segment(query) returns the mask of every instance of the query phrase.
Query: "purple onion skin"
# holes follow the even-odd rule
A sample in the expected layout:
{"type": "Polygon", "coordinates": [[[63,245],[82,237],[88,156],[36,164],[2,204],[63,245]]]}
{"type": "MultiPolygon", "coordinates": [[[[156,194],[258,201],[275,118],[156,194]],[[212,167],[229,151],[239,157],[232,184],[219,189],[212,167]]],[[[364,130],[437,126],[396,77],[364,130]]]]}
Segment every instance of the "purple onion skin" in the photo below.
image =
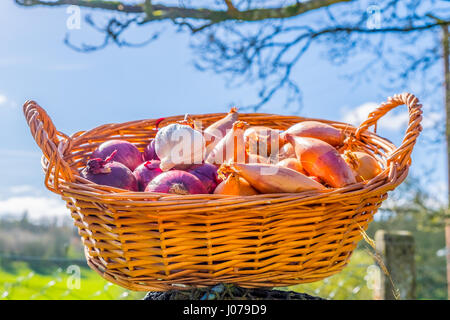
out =
{"type": "Polygon", "coordinates": [[[117,153],[114,157],[114,161],[122,163],[132,171],[143,162],[143,156],[139,149],[131,143],[127,141],[121,140],[110,140],[101,144],[91,155],[91,159],[98,158],[104,159],[111,155],[117,149],[117,153]]]}
{"type": "Polygon", "coordinates": [[[148,161],[140,165],[134,170],[133,174],[135,177],[137,181],[139,189],[139,191],[144,191],[149,182],[155,178],[157,176],[163,172],[160,168],[160,161],[158,160],[151,160],[153,161],[148,161]]]}
{"type": "Polygon", "coordinates": [[[155,140],[153,139],[151,139],[151,141],[147,146],[144,151],[144,160],[147,161],[156,160],[160,160],[160,159],[157,155],[155,149],[155,140]]]}
{"type": "Polygon", "coordinates": [[[186,195],[191,194],[206,194],[208,193],[203,184],[196,176],[185,171],[177,170],[171,170],[162,173],[152,180],[146,187],[145,192],[151,192],[166,193],[186,195]]]}
{"type": "Polygon", "coordinates": [[[186,171],[194,175],[202,182],[206,189],[208,193],[213,193],[218,184],[222,181],[219,179],[216,166],[208,163],[203,164],[195,166],[186,171]]]}
{"type": "Polygon", "coordinates": [[[113,161],[106,163],[100,163],[95,161],[103,161],[100,159],[93,159],[88,162],[88,166],[81,171],[81,176],[97,184],[109,186],[124,189],[131,191],[138,191],[138,184],[136,179],[131,171],[126,166],[119,162],[113,161]]]}

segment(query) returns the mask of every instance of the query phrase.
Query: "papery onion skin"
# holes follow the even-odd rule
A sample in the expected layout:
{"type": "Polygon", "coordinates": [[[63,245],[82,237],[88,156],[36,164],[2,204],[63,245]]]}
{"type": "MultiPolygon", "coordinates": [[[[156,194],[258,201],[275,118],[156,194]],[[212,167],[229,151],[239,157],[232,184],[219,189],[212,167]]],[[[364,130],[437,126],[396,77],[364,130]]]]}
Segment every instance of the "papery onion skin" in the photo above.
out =
{"type": "Polygon", "coordinates": [[[162,173],[153,179],[146,187],[145,192],[151,192],[164,193],[184,195],[197,194],[206,194],[208,193],[203,184],[197,177],[192,174],[185,171],[179,170],[170,170],[162,173]]]}
{"type": "Polygon", "coordinates": [[[133,191],[138,191],[138,184],[136,179],[130,169],[120,162],[113,161],[108,159],[104,160],[100,158],[96,158],[88,161],[86,167],[81,172],[81,176],[86,179],[97,184],[133,191]]]}
{"type": "Polygon", "coordinates": [[[217,167],[214,165],[205,163],[200,165],[195,165],[186,172],[188,172],[196,176],[203,184],[208,193],[213,193],[218,184],[223,181],[218,177],[217,167]]]}
{"type": "Polygon", "coordinates": [[[260,193],[255,189],[243,178],[235,174],[231,174],[215,188],[214,193],[215,194],[233,195],[238,196],[247,196],[256,195],[260,193]]]}
{"type": "Polygon", "coordinates": [[[138,166],[133,172],[133,174],[135,177],[138,183],[139,191],[144,191],[149,182],[155,178],[157,176],[163,172],[160,168],[160,161],[158,160],[150,160],[152,161],[147,161],[138,166]]]}
{"type": "Polygon", "coordinates": [[[287,134],[285,139],[295,146],[296,156],[300,160],[304,170],[310,175],[315,176],[319,178],[332,187],[339,188],[356,182],[354,175],[350,167],[340,155],[334,147],[327,143],[321,140],[313,138],[299,137],[287,134]]]}
{"type": "Polygon", "coordinates": [[[118,151],[114,157],[114,161],[122,163],[132,171],[143,162],[143,155],[136,146],[129,142],[124,140],[110,140],[103,143],[91,154],[91,159],[99,158],[104,159],[111,155],[116,149],[118,151]]]}
{"type": "Polygon", "coordinates": [[[346,151],[348,152],[344,152],[344,159],[354,171],[356,180],[359,182],[367,181],[373,178],[383,171],[378,161],[374,157],[369,154],[365,152],[356,151],[350,152],[346,151]]]}
{"type": "Polygon", "coordinates": [[[228,165],[228,167],[246,180],[258,191],[262,193],[294,193],[309,190],[326,190],[324,186],[301,173],[291,169],[269,164],[250,164],[232,163],[228,165]]]}
{"type": "Polygon", "coordinates": [[[296,124],[292,126],[280,134],[282,140],[286,141],[286,135],[290,134],[297,137],[302,137],[315,138],[323,141],[335,147],[343,144],[345,137],[344,133],[340,130],[328,124],[316,121],[304,121],[296,124]]]}
{"type": "Polygon", "coordinates": [[[155,145],[155,141],[156,140],[152,139],[151,140],[144,150],[143,156],[144,160],[144,161],[159,160],[160,160],[157,154],[156,155],[155,145]]]}

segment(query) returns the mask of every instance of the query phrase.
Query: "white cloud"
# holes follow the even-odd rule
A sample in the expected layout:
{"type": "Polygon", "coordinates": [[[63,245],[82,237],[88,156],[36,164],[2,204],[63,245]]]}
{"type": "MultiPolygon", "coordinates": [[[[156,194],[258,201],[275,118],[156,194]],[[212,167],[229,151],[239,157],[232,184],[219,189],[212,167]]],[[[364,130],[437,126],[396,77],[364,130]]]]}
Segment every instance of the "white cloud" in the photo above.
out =
{"type": "Polygon", "coordinates": [[[11,186],[9,189],[10,193],[15,194],[22,194],[27,193],[34,192],[38,191],[33,186],[29,185],[17,185],[15,186],[11,186]]]}
{"type": "MultiPolygon", "coordinates": [[[[379,104],[372,102],[367,102],[351,110],[347,108],[343,108],[344,115],[342,121],[353,125],[358,126],[367,119],[369,114],[377,108],[379,104]]],[[[404,130],[407,125],[409,117],[408,113],[405,111],[397,114],[390,112],[383,116],[378,123],[378,127],[381,129],[385,129],[395,131],[400,130],[404,130]]]]}
{"type": "Polygon", "coordinates": [[[0,94],[0,107],[11,108],[16,108],[18,104],[8,98],[6,95],[2,94],[0,94]]]}
{"type": "MultiPolygon", "coordinates": [[[[345,108],[342,109],[343,116],[342,121],[353,125],[358,126],[367,119],[369,114],[377,108],[379,104],[372,102],[367,102],[353,109],[345,108]]],[[[378,124],[378,128],[394,131],[403,131],[406,129],[409,119],[408,113],[404,107],[404,111],[398,112],[390,111],[379,120],[378,124]]],[[[424,129],[434,128],[438,122],[442,121],[443,117],[443,114],[433,111],[429,111],[424,105],[423,110],[424,110],[422,124],[424,129]]]]}
{"type": "Polygon", "coordinates": [[[57,198],[33,196],[14,196],[0,201],[0,216],[21,217],[25,211],[28,212],[28,217],[32,220],[38,220],[44,217],[56,217],[63,218],[66,214],[68,217],[69,213],[65,205],[65,202],[57,198]]]}
{"type": "Polygon", "coordinates": [[[7,102],[7,100],[6,96],[0,94],[0,105],[1,105],[7,102]]]}

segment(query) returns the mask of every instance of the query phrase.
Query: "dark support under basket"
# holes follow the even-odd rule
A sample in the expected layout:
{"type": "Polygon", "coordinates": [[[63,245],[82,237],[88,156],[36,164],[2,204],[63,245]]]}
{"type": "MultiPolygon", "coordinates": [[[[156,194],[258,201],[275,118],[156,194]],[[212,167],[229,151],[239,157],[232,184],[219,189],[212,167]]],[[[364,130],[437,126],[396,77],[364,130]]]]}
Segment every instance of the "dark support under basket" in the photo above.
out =
{"type": "Polygon", "coordinates": [[[150,292],[145,296],[144,300],[325,300],[323,298],[309,295],[305,293],[301,293],[290,291],[274,290],[270,288],[253,288],[249,289],[229,284],[219,284],[219,285],[202,288],[196,288],[188,290],[171,290],[163,292],[150,292]]]}

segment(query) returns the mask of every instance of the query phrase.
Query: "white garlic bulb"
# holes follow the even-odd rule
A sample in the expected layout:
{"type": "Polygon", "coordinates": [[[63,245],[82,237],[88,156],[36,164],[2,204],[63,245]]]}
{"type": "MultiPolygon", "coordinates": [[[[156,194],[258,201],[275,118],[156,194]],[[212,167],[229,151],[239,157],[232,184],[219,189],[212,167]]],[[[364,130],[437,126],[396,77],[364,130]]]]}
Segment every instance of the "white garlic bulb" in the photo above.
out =
{"type": "Polygon", "coordinates": [[[202,133],[190,127],[191,126],[175,123],[177,124],[171,124],[160,129],[159,130],[155,137],[155,150],[161,162],[160,167],[162,171],[167,171],[177,166],[197,164],[201,164],[203,161],[206,149],[206,145],[202,133]]]}

